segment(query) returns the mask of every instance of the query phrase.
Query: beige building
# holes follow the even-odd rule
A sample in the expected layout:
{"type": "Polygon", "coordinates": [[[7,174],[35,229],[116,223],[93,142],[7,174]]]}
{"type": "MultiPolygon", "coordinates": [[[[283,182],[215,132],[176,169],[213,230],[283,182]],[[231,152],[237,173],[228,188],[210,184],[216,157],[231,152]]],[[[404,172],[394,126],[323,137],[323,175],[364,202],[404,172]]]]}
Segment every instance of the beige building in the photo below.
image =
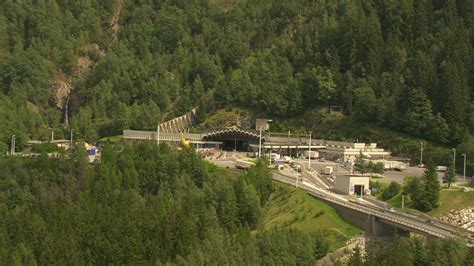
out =
{"type": "Polygon", "coordinates": [[[326,146],[325,149],[320,149],[319,151],[321,155],[320,156],[330,160],[334,160],[339,159],[345,162],[348,161],[355,161],[361,152],[366,157],[370,159],[382,159],[390,157],[390,152],[386,151],[382,148],[378,148],[376,143],[371,143],[367,144],[363,143],[341,142],[335,141],[325,141],[326,146]]]}
{"type": "Polygon", "coordinates": [[[340,175],[342,176],[337,176],[335,179],[335,189],[339,192],[345,194],[353,195],[357,195],[360,196],[362,192],[362,194],[370,194],[370,180],[369,176],[354,176],[340,175]]]}

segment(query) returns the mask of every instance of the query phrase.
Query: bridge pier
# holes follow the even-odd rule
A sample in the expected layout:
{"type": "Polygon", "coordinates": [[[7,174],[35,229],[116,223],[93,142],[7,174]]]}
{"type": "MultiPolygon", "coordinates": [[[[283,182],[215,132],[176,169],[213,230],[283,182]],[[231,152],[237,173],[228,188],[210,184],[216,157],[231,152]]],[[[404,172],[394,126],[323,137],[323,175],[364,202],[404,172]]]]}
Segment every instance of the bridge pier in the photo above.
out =
{"type": "Polygon", "coordinates": [[[390,237],[396,234],[401,234],[399,233],[405,234],[407,233],[395,227],[381,221],[375,216],[371,215],[369,215],[369,219],[370,229],[367,233],[372,236],[377,237],[390,237]]]}
{"type": "MultiPolygon", "coordinates": [[[[385,239],[390,238],[396,235],[401,236],[410,236],[410,232],[390,224],[375,216],[367,214],[345,207],[341,205],[335,204],[329,201],[324,201],[331,206],[336,209],[339,214],[346,220],[352,224],[364,230],[368,236],[373,237],[377,239],[385,239]]],[[[316,199],[322,200],[320,197],[316,199]]]]}

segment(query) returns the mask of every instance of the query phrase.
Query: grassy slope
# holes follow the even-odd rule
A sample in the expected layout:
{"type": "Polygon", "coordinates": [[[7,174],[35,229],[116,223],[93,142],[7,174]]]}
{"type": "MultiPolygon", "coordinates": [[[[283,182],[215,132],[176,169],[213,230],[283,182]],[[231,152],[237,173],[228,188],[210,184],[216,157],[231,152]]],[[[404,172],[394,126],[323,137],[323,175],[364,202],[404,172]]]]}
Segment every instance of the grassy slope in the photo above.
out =
{"type": "MultiPolygon", "coordinates": [[[[458,189],[444,189],[440,191],[440,206],[436,209],[429,212],[427,214],[433,217],[438,217],[444,215],[448,213],[453,209],[457,210],[462,209],[468,207],[474,207],[474,191],[467,192],[463,192],[458,189]]],[[[397,195],[385,202],[395,207],[401,208],[402,196],[403,189],[397,195]]],[[[408,208],[411,206],[411,202],[409,202],[405,197],[405,207],[408,208]]]]}
{"type": "Polygon", "coordinates": [[[428,213],[430,215],[436,217],[449,213],[450,210],[455,209],[460,209],[468,207],[474,207],[474,191],[467,192],[463,192],[458,189],[454,190],[446,190],[441,190],[440,197],[440,207],[428,213]]]}
{"type": "Polygon", "coordinates": [[[309,234],[315,233],[319,231],[323,232],[326,237],[330,242],[330,249],[333,250],[343,246],[346,240],[353,236],[363,232],[342,219],[332,207],[310,196],[301,190],[297,190],[293,187],[275,182],[275,190],[271,200],[265,210],[265,216],[263,222],[263,229],[266,230],[276,227],[291,227],[299,229],[309,234]]]}

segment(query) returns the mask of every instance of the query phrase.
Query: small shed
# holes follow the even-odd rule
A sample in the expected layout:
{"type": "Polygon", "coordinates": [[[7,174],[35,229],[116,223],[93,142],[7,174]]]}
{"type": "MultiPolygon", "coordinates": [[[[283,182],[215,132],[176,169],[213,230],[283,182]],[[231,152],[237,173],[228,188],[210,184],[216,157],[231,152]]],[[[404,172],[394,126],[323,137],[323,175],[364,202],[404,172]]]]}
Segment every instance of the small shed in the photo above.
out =
{"type": "Polygon", "coordinates": [[[345,194],[354,195],[361,195],[370,194],[370,180],[369,176],[353,175],[343,175],[335,177],[335,189],[339,192],[345,194]]]}

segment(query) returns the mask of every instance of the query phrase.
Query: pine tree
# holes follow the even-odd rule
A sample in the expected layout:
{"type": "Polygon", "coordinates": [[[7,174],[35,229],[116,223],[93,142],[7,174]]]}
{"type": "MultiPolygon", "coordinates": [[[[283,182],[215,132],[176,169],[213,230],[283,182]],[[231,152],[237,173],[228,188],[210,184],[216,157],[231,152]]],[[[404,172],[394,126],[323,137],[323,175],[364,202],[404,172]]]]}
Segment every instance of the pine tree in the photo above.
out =
{"type": "Polygon", "coordinates": [[[455,182],[456,181],[456,177],[455,168],[453,164],[452,164],[450,165],[449,165],[446,171],[443,180],[448,184],[448,188],[450,188],[451,184],[455,182]]]}
{"type": "MultiPolygon", "coordinates": [[[[425,171],[424,176],[424,200],[428,201],[430,203],[431,209],[437,208],[439,204],[439,200],[440,186],[438,178],[438,175],[434,167],[435,166],[431,166],[425,171]]],[[[430,210],[425,210],[428,211],[430,210]]]]}

